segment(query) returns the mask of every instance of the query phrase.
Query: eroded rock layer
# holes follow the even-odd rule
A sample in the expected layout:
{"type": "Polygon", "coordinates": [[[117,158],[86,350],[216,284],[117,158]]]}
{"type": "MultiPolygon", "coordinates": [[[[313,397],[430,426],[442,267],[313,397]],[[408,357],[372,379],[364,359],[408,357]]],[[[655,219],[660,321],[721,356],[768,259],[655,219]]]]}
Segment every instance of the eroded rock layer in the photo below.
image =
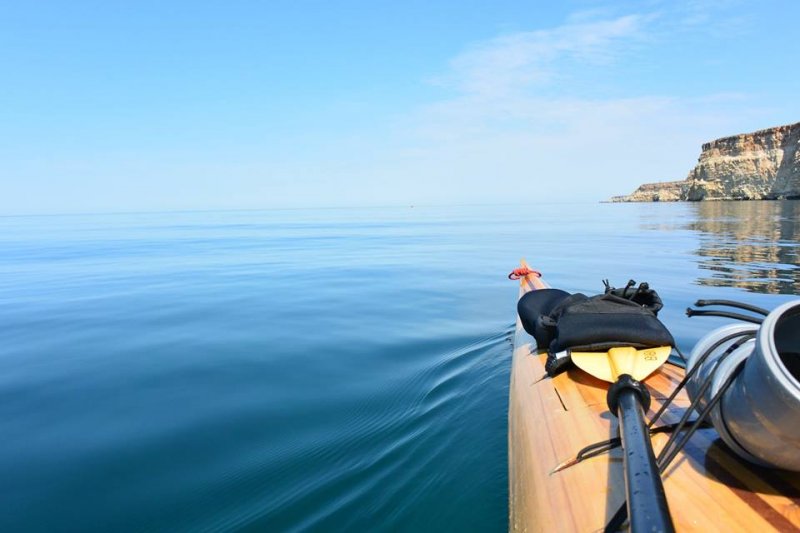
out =
{"type": "Polygon", "coordinates": [[[618,196],[611,197],[611,202],[643,202],[666,201],[677,201],[681,200],[682,190],[685,181],[658,182],[644,184],[640,186],[630,195],[618,196]]]}

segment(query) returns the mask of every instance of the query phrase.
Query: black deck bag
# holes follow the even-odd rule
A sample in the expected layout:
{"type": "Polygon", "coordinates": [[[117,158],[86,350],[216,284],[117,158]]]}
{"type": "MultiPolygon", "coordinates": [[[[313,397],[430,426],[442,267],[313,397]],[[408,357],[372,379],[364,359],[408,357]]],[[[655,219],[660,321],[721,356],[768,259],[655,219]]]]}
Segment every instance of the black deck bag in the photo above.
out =
{"type": "Polygon", "coordinates": [[[674,346],[674,339],[667,329],[650,309],[628,299],[608,293],[602,295],[587,297],[581,294],[573,295],[556,306],[550,314],[550,321],[544,321],[555,327],[555,335],[549,346],[549,352],[556,353],[569,349],[575,351],[605,351],[613,347],[630,346],[638,349],[661,346],[674,346]]]}
{"type": "Polygon", "coordinates": [[[538,349],[546,350],[555,336],[555,328],[551,325],[542,323],[542,317],[548,317],[557,305],[570,296],[566,291],[548,288],[528,292],[518,300],[518,312],[523,328],[536,339],[538,349]]]}

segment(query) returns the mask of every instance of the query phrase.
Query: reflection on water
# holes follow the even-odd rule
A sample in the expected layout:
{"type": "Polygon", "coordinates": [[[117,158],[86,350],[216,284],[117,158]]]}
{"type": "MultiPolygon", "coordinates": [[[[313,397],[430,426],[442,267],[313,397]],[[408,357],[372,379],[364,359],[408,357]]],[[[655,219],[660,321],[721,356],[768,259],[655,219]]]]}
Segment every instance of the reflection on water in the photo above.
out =
{"type": "Polygon", "coordinates": [[[736,287],[753,292],[773,294],[788,294],[797,293],[800,286],[800,261],[798,257],[800,230],[800,201],[760,201],[720,202],[689,203],[693,218],[684,228],[698,232],[699,238],[699,248],[695,251],[700,269],[705,273],[697,279],[698,285],[736,287]]]}

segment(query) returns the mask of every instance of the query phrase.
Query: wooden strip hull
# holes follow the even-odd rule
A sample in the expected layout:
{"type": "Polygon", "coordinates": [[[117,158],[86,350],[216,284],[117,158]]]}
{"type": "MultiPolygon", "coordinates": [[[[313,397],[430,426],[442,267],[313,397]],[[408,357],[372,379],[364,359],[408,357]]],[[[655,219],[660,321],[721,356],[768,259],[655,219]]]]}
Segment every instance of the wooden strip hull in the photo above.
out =
{"type": "MultiPolygon", "coordinates": [[[[545,356],[537,354],[535,340],[524,331],[517,317],[511,375],[509,413],[509,455],[510,531],[600,531],[624,500],[624,476],[620,449],[595,457],[555,473],[551,472],[558,464],[572,457],[584,446],[617,436],[617,422],[606,406],[607,384],[573,368],[554,378],[545,377],[545,356]]],[[[723,445],[712,428],[697,432],[665,473],[664,484],[675,527],[680,531],[800,531],[800,480],[797,474],[760,468],[745,463],[723,445]]],[[[683,376],[683,369],[666,364],[645,380],[653,398],[649,417],[658,409],[683,376]]],[[[665,417],[665,423],[676,421],[690,404],[687,395],[681,392],[665,417]]],[[[547,286],[532,275],[521,280],[520,294],[547,286]]],[[[653,435],[653,444],[656,454],[665,445],[668,435],[653,435]]]]}

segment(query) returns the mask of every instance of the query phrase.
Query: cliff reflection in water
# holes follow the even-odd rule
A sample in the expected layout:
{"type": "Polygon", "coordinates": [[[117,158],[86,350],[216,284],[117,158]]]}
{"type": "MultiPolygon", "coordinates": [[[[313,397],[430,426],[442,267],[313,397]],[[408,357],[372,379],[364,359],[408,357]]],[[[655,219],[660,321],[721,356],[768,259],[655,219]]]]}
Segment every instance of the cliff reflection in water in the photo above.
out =
{"type": "Polygon", "coordinates": [[[700,247],[695,251],[700,269],[709,271],[709,275],[698,278],[698,284],[709,286],[731,286],[758,293],[781,294],[797,293],[800,288],[800,273],[799,267],[800,235],[800,202],[796,201],[709,201],[689,204],[694,215],[693,219],[685,228],[699,233],[700,247]]]}

